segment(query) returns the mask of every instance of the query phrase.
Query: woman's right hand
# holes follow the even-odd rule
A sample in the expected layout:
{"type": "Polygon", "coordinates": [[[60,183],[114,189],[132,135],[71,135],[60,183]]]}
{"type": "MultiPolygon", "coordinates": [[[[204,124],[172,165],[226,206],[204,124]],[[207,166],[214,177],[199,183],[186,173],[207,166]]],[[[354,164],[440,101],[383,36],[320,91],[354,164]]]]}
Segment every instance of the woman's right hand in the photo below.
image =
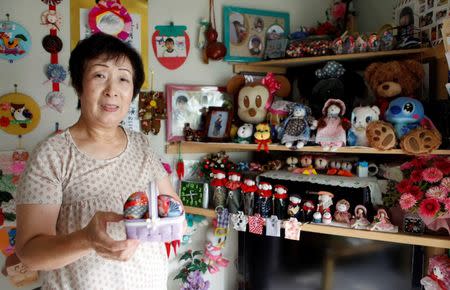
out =
{"type": "Polygon", "coordinates": [[[129,260],[133,255],[139,245],[139,240],[122,240],[118,241],[111,238],[107,232],[107,223],[112,222],[119,222],[123,220],[123,216],[113,212],[97,212],[93,217],[89,223],[83,230],[86,238],[91,248],[95,250],[97,254],[105,258],[114,260],[125,261],[129,260]]]}

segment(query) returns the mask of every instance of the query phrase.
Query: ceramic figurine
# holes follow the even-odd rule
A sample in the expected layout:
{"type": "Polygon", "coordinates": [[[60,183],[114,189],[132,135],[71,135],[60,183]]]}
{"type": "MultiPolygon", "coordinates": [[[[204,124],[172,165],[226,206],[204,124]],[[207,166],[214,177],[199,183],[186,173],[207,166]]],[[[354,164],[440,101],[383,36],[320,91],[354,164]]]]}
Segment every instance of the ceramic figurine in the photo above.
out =
{"type": "Polygon", "coordinates": [[[355,52],[357,53],[366,52],[367,50],[367,42],[364,37],[364,36],[359,35],[355,41],[355,52]]]}
{"type": "Polygon", "coordinates": [[[288,202],[287,203],[288,199],[287,189],[285,186],[281,185],[275,185],[274,188],[274,214],[279,218],[277,219],[283,220],[287,218],[288,202]]]}
{"type": "Polygon", "coordinates": [[[298,167],[298,158],[293,156],[286,158],[286,163],[288,167],[287,168],[288,171],[292,171],[298,167]]]}
{"type": "Polygon", "coordinates": [[[300,221],[301,217],[301,198],[299,195],[295,194],[291,194],[289,198],[289,204],[287,209],[287,213],[289,217],[294,217],[298,220],[300,221]]]}
{"type": "Polygon", "coordinates": [[[380,41],[379,37],[376,33],[372,33],[369,37],[367,42],[368,48],[368,50],[372,52],[377,51],[379,51],[380,47],[380,41]]]}
{"type": "Polygon", "coordinates": [[[254,180],[247,178],[248,179],[244,179],[243,183],[241,186],[241,192],[243,203],[244,214],[249,216],[254,214],[253,213],[254,209],[254,205],[255,193],[258,189],[254,180]]]}
{"type": "Polygon", "coordinates": [[[325,211],[322,217],[322,223],[325,224],[331,224],[332,220],[332,216],[330,212],[327,211],[326,213],[325,211]]]}
{"type": "Polygon", "coordinates": [[[373,222],[369,228],[369,230],[373,231],[394,232],[398,232],[398,227],[393,225],[390,221],[387,213],[385,209],[378,209],[376,216],[374,218],[373,222]]]}
{"type": "Polygon", "coordinates": [[[318,211],[323,214],[323,213],[327,211],[329,212],[331,211],[330,208],[333,203],[332,198],[335,196],[331,193],[326,191],[319,191],[318,194],[319,195],[318,200],[319,200],[318,207],[318,211]]]}
{"type": "Polygon", "coordinates": [[[213,181],[212,179],[211,184],[214,188],[213,195],[213,204],[214,208],[220,207],[224,207],[226,202],[227,194],[227,190],[225,186],[226,181],[225,176],[225,172],[221,170],[214,169],[213,172],[213,181]]]}
{"type": "Polygon", "coordinates": [[[342,199],[338,201],[336,205],[336,209],[334,214],[334,218],[336,222],[344,223],[349,225],[350,224],[351,214],[348,212],[350,208],[350,204],[347,200],[343,199],[342,199]]]}
{"type": "Polygon", "coordinates": [[[250,144],[252,141],[254,127],[253,124],[248,123],[244,123],[243,125],[238,128],[237,133],[237,137],[235,140],[236,143],[245,144],[250,144]]]}
{"type": "Polygon", "coordinates": [[[421,279],[419,283],[424,286],[425,290],[446,290],[450,289],[450,258],[444,254],[439,256],[435,256],[429,259],[428,271],[428,275],[421,279]]]}
{"type": "Polygon", "coordinates": [[[256,208],[255,212],[260,214],[262,216],[261,217],[265,218],[269,217],[272,213],[272,186],[270,183],[266,182],[261,182],[258,184],[258,188],[256,204],[256,208]]]}
{"type": "Polygon", "coordinates": [[[351,228],[356,229],[367,229],[367,228],[370,224],[366,217],[367,215],[367,209],[362,205],[357,205],[355,208],[354,212],[355,214],[351,221],[351,228]]]}
{"type": "Polygon", "coordinates": [[[226,203],[228,209],[230,213],[237,213],[240,207],[241,203],[240,192],[241,184],[242,184],[240,180],[241,178],[241,174],[233,171],[232,171],[228,173],[228,180],[225,184],[225,186],[228,190],[227,198],[226,203]]]}
{"type": "Polygon", "coordinates": [[[342,118],[345,113],[346,108],[344,102],[338,99],[328,99],[325,103],[322,111],[323,117],[319,121],[317,129],[316,139],[316,143],[321,144],[323,151],[336,151],[340,147],[346,145],[346,130],[350,126],[345,122],[343,122],[342,118]]]}
{"type": "Polygon", "coordinates": [[[313,223],[321,223],[322,221],[322,215],[320,211],[319,210],[319,206],[317,206],[317,209],[315,213],[314,211],[313,218],[313,223]]]}
{"type": "Polygon", "coordinates": [[[294,104],[290,109],[290,114],[283,123],[283,131],[282,135],[281,144],[285,144],[286,148],[293,148],[300,149],[310,140],[311,130],[315,130],[317,127],[317,122],[311,114],[311,110],[308,106],[301,104],[294,104]]]}
{"type": "Polygon", "coordinates": [[[300,221],[303,222],[311,222],[313,219],[313,217],[315,206],[314,202],[311,200],[306,200],[302,206],[300,216],[300,221]]]}

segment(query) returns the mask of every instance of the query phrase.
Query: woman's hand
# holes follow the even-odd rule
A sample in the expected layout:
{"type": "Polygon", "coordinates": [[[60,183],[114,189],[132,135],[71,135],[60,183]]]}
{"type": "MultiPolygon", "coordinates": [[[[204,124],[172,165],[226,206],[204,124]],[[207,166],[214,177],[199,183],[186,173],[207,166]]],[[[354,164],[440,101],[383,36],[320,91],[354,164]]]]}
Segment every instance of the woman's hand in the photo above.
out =
{"type": "Polygon", "coordinates": [[[119,214],[111,212],[97,212],[93,217],[90,222],[83,230],[86,238],[91,248],[95,250],[97,254],[105,258],[114,260],[125,261],[129,260],[133,255],[139,245],[139,240],[126,240],[116,241],[109,236],[107,232],[107,223],[112,222],[119,222],[123,220],[123,216],[119,214]]]}

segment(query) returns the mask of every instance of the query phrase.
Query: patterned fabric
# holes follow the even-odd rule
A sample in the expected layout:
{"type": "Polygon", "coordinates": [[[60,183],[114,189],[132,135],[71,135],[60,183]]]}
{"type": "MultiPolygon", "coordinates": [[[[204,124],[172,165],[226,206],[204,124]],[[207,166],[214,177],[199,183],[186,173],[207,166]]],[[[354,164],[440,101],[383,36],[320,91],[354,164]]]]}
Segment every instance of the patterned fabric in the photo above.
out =
{"type": "Polygon", "coordinates": [[[281,225],[281,221],[277,219],[279,218],[273,214],[271,217],[266,219],[266,235],[269,236],[280,237],[281,225]]]}
{"type": "Polygon", "coordinates": [[[220,208],[218,209],[217,210],[217,228],[223,228],[227,229],[229,224],[229,215],[228,209],[224,208],[220,208]]]}
{"type": "Polygon", "coordinates": [[[292,117],[286,125],[285,132],[282,139],[282,143],[292,142],[301,140],[306,142],[309,141],[310,133],[310,129],[309,127],[306,119],[302,117],[292,117]]]}
{"type": "MultiPolygon", "coordinates": [[[[61,134],[55,135],[38,145],[32,155],[17,190],[16,204],[52,204],[60,205],[60,211],[56,226],[56,235],[65,235],[84,228],[97,211],[112,211],[122,214],[125,201],[132,192],[147,191],[149,182],[161,179],[167,175],[157,156],[143,134],[125,130],[128,140],[127,148],[117,157],[106,160],[95,160],[77,149],[68,129],[61,134]]],[[[89,254],[62,268],[53,271],[43,272],[43,289],[166,289],[168,272],[167,257],[163,243],[141,243],[133,257],[127,262],[114,261],[102,258],[93,251],[89,254]]],[[[126,239],[124,223],[108,224],[108,234],[116,240],[126,239]]]]}
{"type": "Polygon", "coordinates": [[[265,222],[265,219],[260,216],[259,214],[255,214],[254,216],[250,216],[248,217],[249,223],[249,230],[250,232],[255,234],[262,235],[263,231],[263,227],[265,222]]]}
{"type": "Polygon", "coordinates": [[[297,221],[297,219],[292,217],[288,220],[283,222],[285,229],[285,239],[297,240],[301,239],[300,238],[301,223],[297,221]]]}
{"type": "Polygon", "coordinates": [[[246,231],[246,229],[248,221],[248,217],[241,211],[238,211],[240,212],[231,215],[231,220],[233,224],[233,228],[238,231],[246,231]]]}

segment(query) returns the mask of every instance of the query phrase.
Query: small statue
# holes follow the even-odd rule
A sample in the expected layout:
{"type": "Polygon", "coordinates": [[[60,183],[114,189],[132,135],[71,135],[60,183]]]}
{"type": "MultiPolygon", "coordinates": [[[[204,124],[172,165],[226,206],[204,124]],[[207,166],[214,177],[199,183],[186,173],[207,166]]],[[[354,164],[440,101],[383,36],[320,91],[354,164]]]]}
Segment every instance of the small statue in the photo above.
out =
{"type": "Polygon", "coordinates": [[[319,191],[318,193],[319,197],[318,198],[319,202],[318,205],[318,211],[322,214],[327,211],[329,212],[331,211],[330,208],[333,204],[332,198],[335,196],[331,193],[326,191],[319,191]]]}
{"type": "Polygon", "coordinates": [[[213,204],[214,208],[220,207],[224,207],[225,205],[226,200],[227,196],[227,191],[225,185],[226,181],[225,176],[225,172],[221,170],[215,169],[213,169],[213,178],[211,182],[211,184],[214,188],[213,195],[213,204]]]}
{"type": "Polygon", "coordinates": [[[319,205],[318,205],[316,210],[313,215],[313,223],[322,223],[322,214],[319,210],[319,205]]]}
{"type": "Polygon", "coordinates": [[[225,184],[225,186],[228,190],[228,193],[226,203],[228,209],[230,213],[237,213],[240,207],[241,202],[240,197],[241,180],[241,174],[233,171],[232,171],[228,173],[228,180],[225,184]]]}
{"type": "Polygon", "coordinates": [[[313,217],[315,206],[314,202],[311,200],[306,200],[303,205],[301,209],[300,217],[300,221],[303,222],[311,222],[313,219],[313,217]]]}
{"type": "Polygon", "coordinates": [[[334,214],[334,218],[336,222],[344,223],[349,225],[350,224],[351,214],[348,212],[350,208],[350,204],[347,200],[343,199],[342,199],[338,201],[336,205],[336,210],[334,214]]]}
{"type": "Polygon", "coordinates": [[[300,149],[310,140],[311,130],[315,130],[317,127],[317,121],[311,115],[311,110],[308,106],[300,104],[296,104],[291,106],[289,115],[283,123],[283,132],[281,142],[283,144],[288,148],[293,148],[300,149]],[[295,142],[297,144],[294,146],[295,142]]]}
{"type": "Polygon", "coordinates": [[[355,214],[351,221],[351,228],[356,229],[367,229],[367,228],[370,224],[366,217],[367,215],[367,208],[362,205],[357,205],[355,208],[354,212],[355,214]]]}
{"type": "Polygon", "coordinates": [[[194,137],[194,130],[190,127],[190,123],[185,123],[184,125],[183,132],[185,141],[193,141],[194,137]]]}
{"type": "Polygon", "coordinates": [[[322,223],[325,224],[331,224],[332,220],[332,216],[330,212],[327,211],[323,213],[322,219],[322,223]]]}
{"type": "Polygon", "coordinates": [[[375,215],[374,220],[369,229],[372,231],[395,232],[398,232],[398,227],[393,225],[390,221],[387,213],[385,209],[378,209],[376,216],[375,215]]]}
{"type": "Polygon", "coordinates": [[[287,213],[289,217],[295,217],[299,222],[301,219],[301,197],[297,194],[291,194],[289,198],[289,204],[287,209],[287,213]]]}
{"type": "Polygon", "coordinates": [[[288,204],[287,202],[288,198],[287,189],[285,186],[281,185],[275,185],[274,188],[274,215],[276,215],[277,216],[279,220],[283,220],[287,218],[287,214],[288,204]]]}
{"type": "Polygon", "coordinates": [[[268,218],[272,213],[272,186],[270,183],[266,182],[260,182],[258,186],[257,199],[256,204],[256,208],[255,212],[260,214],[262,218],[268,218]]]}
{"type": "Polygon", "coordinates": [[[254,214],[253,213],[254,207],[255,193],[258,189],[254,180],[248,178],[244,180],[242,185],[241,186],[241,191],[243,203],[244,214],[249,216],[254,214]]]}

